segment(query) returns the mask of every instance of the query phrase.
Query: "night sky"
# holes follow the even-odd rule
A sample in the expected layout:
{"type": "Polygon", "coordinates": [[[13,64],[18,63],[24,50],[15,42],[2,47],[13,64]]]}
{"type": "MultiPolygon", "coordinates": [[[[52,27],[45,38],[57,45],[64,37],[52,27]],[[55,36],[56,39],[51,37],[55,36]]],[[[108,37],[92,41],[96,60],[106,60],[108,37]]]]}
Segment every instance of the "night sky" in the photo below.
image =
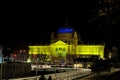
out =
{"type": "Polygon", "coordinates": [[[22,5],[16,6],[18,5],[14,6],[6,7],[2,13],[2,27],[1,32],[2,36],[1,41],[3,45],[8,45],[13,46],[27,44],[34,44],[49,43],[51,35],[51,32],[56,32],[59,27],[64,25],[66,19],[69,23],[69,26],[73,27],[81,36],[81,38],[84,43],[88,43],[89,42],[91,44],[95,42],[96,43],[101,43],[105,42],[107,47],[110,49],[112,46],[116,46],[119,47],[120,43],[119,34],[120,32],[118,28],[119,24],[98,26],[98,21],[89,22],[95,18],[92,16],[98,13],[94,11],[97,8],[99,8],[98,2],[95,0],[91,1],[89,0],[86,4],[86,1],[81,1],[81,3],[75,5],[71,4],[63,4],[65,5],[59,4],[51,4],[47,5],[47,4],[43,6],[37,5],[31,7],[29,6],[25,6],[23,7],[22,5]]]}

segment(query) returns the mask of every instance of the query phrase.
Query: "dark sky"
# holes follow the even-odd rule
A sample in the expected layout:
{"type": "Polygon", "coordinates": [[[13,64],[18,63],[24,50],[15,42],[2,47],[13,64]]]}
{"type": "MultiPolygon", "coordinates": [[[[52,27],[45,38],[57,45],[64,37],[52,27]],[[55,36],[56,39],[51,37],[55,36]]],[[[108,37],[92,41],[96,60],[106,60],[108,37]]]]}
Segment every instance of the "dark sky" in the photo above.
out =
{"type": "Polygon", "coordinates": [[[86,43],[89,41],[89,43],[94,43],[92,42],[100,43],[105,42],[107,45],[107,47],[112,46],[119,46],[120,42],[119,35],[120,31],[119,33],[118,25],[110,26],[104,26],[100,27],[97,25],[93,23],[90,23],[89,20],[91,20],[93,14],[97,14],[93,11],[98,7],[98,4],[96,0],[92,0],[94,1],[80,1],[82,2],[75,5],[76,4],[63,4],[65,5],[59,4],[51,4],[42,6],[38,5],[32,6],[25,6],[21,5],[17,6],[18,5],[14,6],[5,7],[2,15],[2,23],[1,27],[2,27],[1,33],[2,35],[1,42],[6,45],[7,44],[11,45],[30,44],[38,44],[47,42],[50,40],[50,36],[52,31],[55,32],[60,26],[64,24],[64,21],[67,19],[69,21],[69,25],[75,29],[81,36],[82,41],[86,43]]]}

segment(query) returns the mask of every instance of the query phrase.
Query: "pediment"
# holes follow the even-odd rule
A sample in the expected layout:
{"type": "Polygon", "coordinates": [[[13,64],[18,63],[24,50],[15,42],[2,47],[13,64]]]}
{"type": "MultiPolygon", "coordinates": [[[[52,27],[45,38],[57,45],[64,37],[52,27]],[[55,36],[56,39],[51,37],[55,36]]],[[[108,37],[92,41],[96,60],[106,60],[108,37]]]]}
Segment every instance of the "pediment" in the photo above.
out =
{"type": "Polygon", "coordinates": [[[52,45],[68,45],[66,43],[60,40],[55,43],[52,45]]]}

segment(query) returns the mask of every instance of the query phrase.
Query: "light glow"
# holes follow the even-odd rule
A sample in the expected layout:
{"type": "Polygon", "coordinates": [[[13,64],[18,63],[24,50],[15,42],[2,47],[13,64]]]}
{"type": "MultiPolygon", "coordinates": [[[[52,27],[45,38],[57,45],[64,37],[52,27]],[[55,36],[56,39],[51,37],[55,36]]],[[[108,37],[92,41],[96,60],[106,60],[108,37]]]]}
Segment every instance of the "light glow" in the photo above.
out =
{"type": "Polygon", "coordinates": [[[104,46],[102,45],[78,45],[77,47],[76,54],[89,55],[97,55],[101,57],[99,58],[104,58],[104,46]]]}
{"type": "MultiPolygon", "coordinates": [[[[104,57],[104,45],[76,45],[76,54],[74,53],[75,51],[74,52],[75,48],[74,50],[75,45],[68,45],[68,44],[63,42],[63,41],[60,40],[55,43],[47,46],[29,46],[29,54],[45,54],[49,56],[52,56],[52,58],[58,58],[65,59],[67,54],[78,55],[94,55],[101,56],[99,57],[103,59],[104,57]]],[[[48,61],[50,61],[50,57],[46,59],[48,59],[48,61]]]]}

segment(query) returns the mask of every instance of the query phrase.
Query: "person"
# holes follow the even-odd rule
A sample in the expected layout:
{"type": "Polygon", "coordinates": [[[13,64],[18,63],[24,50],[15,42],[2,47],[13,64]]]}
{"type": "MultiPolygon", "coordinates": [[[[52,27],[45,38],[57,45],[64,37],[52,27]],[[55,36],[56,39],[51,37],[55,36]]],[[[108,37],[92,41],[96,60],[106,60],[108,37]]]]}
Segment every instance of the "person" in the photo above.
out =
{"type": "Polygon", "coordinates": [[[42,76],[38,79],[41,80],[46,80],[46,79],[44,75],[40,75],[42,76]]]}
{"type": "Polygon", "coordinates": [[[47,80],[52,80],[52,77],[50,75],[47,80]]]}
{"type": "Polygon", "coordinates": [[[94,62],[92,62],[92,64],[91,68],[93,73],[96,74],[97,72],[97,64],[94,62]]]}

